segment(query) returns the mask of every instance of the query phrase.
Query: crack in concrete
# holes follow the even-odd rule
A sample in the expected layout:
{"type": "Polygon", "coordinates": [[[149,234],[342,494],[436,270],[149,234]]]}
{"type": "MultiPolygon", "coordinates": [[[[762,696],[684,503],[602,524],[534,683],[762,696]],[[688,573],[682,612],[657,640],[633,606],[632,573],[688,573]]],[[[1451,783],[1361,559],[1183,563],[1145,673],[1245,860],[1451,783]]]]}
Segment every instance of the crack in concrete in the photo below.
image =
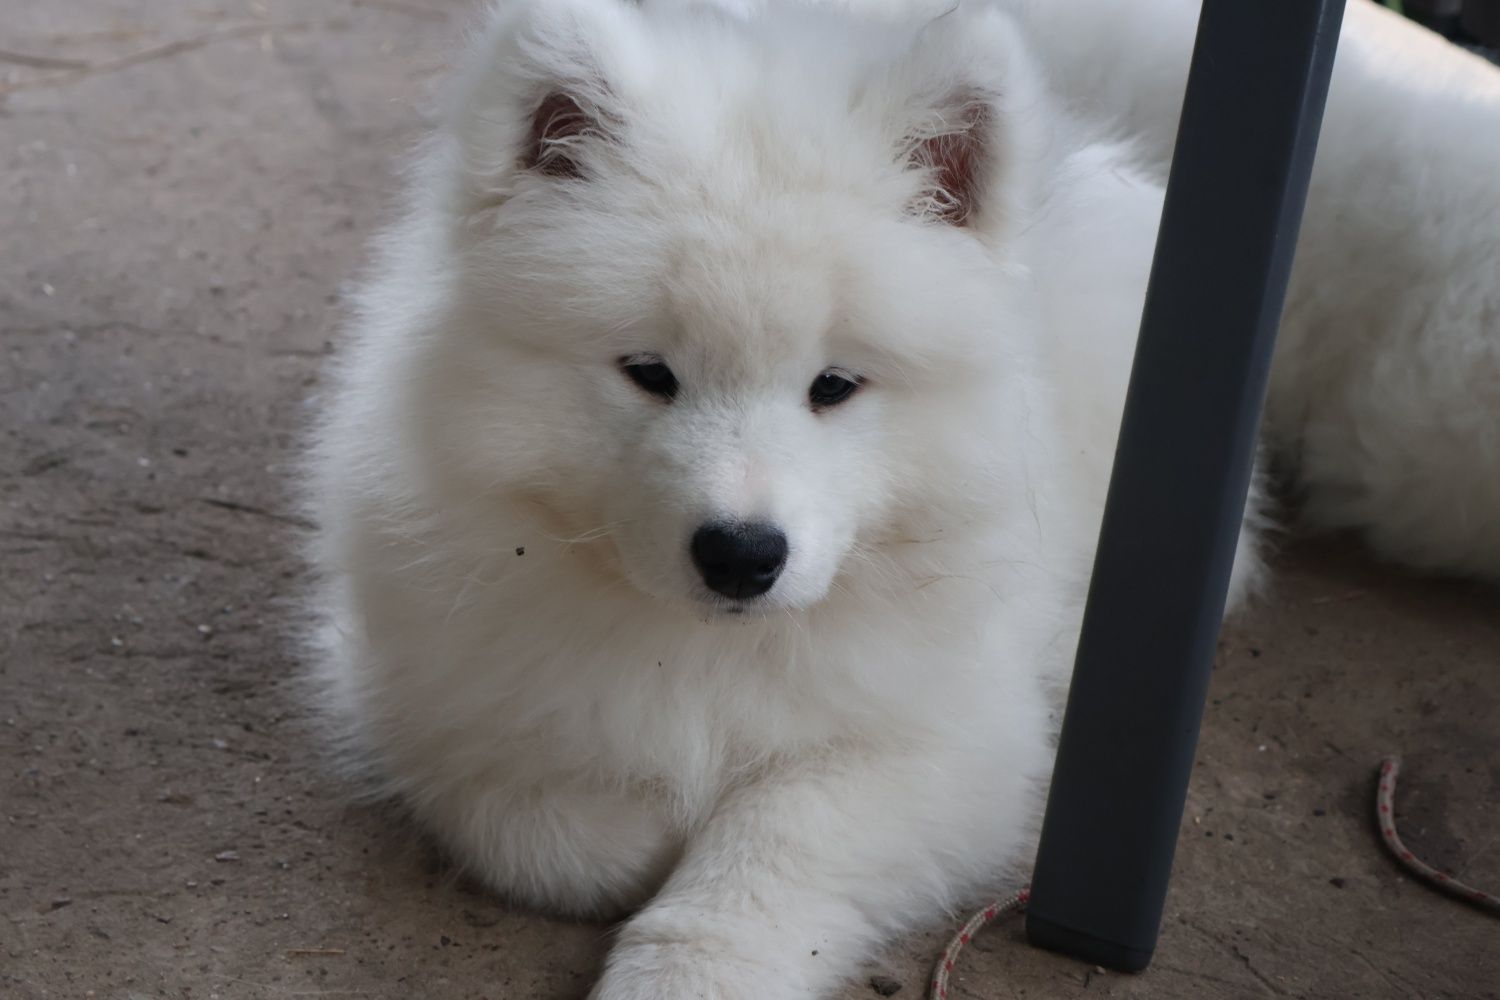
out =
{"type": "Polygon", "coordinates": [[[281,33],[347,29],[351,25],[345,18],[332,20],[240,24],[216,29],[186,38],[172,41],[123,56],[94,63],[86,63],[57,73],[0,85],[0,101],[15,92],[68,85],[88,78],[116,72],[145,63],[167,59],[219,42],[248,36],[281,33]]]}

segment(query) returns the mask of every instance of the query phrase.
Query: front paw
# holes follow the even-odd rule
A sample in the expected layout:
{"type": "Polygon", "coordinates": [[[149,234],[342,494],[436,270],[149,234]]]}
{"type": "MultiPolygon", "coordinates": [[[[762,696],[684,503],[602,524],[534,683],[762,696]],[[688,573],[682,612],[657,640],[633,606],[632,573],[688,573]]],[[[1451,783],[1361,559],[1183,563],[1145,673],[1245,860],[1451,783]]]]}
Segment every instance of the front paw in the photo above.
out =
{"type": "Polygon", "coordinates": [[[668,942],[623,941],[610,953],[602,978],[590,994],[590,1000],[778,1000],[807,997],[806,989],[798,989],[774,964],[743,955],[710,935],[701,937],[687,936],[668,942]]]}
{"type": "Polygon", "coordinates": [[[746,1000],[752,994],[743,981],[746,970],[732,970],[720,954],[685,942],[676,944],[621,946],[610,955],[603,976],[590,995],[590,1000],[746,1000]]]}

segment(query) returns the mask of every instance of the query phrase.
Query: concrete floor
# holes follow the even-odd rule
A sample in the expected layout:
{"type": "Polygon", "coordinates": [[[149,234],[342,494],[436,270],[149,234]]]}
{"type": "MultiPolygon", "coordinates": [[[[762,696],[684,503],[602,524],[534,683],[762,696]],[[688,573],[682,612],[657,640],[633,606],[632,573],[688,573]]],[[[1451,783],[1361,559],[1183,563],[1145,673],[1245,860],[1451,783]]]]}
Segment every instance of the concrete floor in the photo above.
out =
{"type": "MultiPolygon", "coordinates": [[[[0,23],[0,816],[0,997],[581,998],[606,946],[606,931],[517,913],[456,880],[387,815],[342,805],[340,789],[317,771],[284,635],[299,584],[285,482],[342,301],[340,292],[392,190],[390,169],[420,123],[416,106],[463,22],[464,3],[435,0],[73,0],[11,0],[0,23]]],[[[1410,761],[1400,820],[1416,851],[1480,884],[1500,884],[1500,596],[1478,585],[1422,582],[1371,566],[1349,547],[1293,545],[1282,557],[1276,591],[1224,639],[1157,963],[1140,977],[1109,974],[1024,948],[1015,922],[981,936],[961,966],[959,994],[972,997],[1500,998],[1500,923],[1411,882],[1382,854],[1369,818],[1375,765],[1392,750],[1410,761]]],[[[947,926],[892,947],[878,965],[916,998],[947,926]]],[[[875,996],[856,982],[847,998],[875,996]]]]}

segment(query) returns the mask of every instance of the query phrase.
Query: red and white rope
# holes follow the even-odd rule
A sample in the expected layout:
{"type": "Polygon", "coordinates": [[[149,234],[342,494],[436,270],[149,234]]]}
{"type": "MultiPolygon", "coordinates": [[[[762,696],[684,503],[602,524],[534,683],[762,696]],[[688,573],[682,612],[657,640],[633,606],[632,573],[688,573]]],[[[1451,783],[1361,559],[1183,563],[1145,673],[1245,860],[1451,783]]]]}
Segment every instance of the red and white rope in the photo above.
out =
{"type": "MultiPolygon", "coordinates": [[[[1400,758],[1393,756],[1382,761],[1376,797],[1376,820],[1383,840],[1398,861],[1430,885],[1500,917],[1500,898],[1465,884],[1421,861],[1402,842],[1396,830],[1394,801],[1397,778],[1400,772],[1400,758]]],[[[1001,916],[1025,911],[1031,893],[1028,886],[1008,899],[996,901],[971,917],[948,943],[937,964],[931,981],[929,1000],[949,1000],[949,980],[960,953],[978,931],[1001,916]]]]}
{"type": "Polygon", "coordinates": [[[930,987],[930,1000],[949,1000],[948,982],[959,954],[979,930],[1002,915],[1024,912],[1030,893],[1029,887],[1024,887],[1009,899],[997,900],[970,918],[948,943],[935,968],[930,987]]]}
{"type": "Polygon", "coordinates": [[[1395,823],[1395,791],[1401,765],[1400,757],[1392,756],[1382,761],[1376,798],[1376,819],[1383,841],[1398,861],[1433,887],[1500,916],[1500,898],[1460,882],[1447,873],[1438,870],[1419,859],[1406,847],[1398,835],[1395,823]]]}

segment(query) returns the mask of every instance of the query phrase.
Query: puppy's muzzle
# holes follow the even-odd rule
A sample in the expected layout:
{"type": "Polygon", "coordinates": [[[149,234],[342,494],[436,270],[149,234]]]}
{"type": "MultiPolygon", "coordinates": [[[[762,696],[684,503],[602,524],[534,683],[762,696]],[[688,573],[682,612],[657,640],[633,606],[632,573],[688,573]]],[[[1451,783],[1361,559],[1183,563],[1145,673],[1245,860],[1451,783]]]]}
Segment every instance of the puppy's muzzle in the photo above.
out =
{"type": "Polygon", "coordinates": [[[788,542],[783,532],[774,525],[763,523],[712,523],[700,527],[693,535],[690,546],[691,557],[704,582],[712,591],[732,599],[745,600],[761,596],[772,588],[785,566],[788,554],[788,542]]]}

